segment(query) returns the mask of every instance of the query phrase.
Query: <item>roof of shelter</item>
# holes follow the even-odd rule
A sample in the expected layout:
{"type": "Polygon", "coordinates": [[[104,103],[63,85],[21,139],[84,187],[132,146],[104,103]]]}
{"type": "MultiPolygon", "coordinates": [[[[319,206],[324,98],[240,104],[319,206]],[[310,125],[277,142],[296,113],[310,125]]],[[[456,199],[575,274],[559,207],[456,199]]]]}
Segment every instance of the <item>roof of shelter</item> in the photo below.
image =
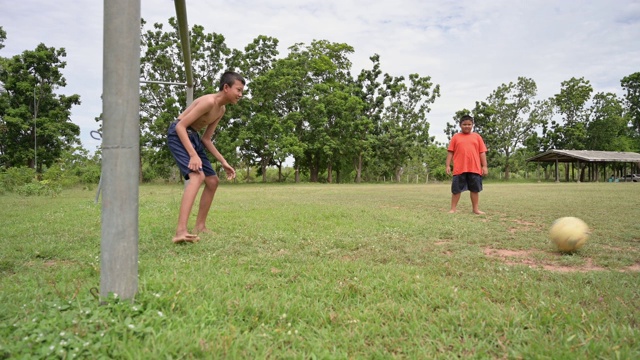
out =
{"type": "Polygon", "coordinates": [[[581,161],[590,162],[640,162],[640,153],[630,152],[600,151],[588,150],[549,150],[527,159],[526,161],[547,162],[556,162],[554,161],[565,162],[581,161]]]}

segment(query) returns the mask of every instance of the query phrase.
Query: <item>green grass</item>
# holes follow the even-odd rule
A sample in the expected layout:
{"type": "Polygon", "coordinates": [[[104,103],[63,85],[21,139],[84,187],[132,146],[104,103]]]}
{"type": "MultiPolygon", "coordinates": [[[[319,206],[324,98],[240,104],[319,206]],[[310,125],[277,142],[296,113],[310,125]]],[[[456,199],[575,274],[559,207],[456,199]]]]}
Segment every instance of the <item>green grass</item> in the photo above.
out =
{"type": "Polygon", "coordinates": [[[449,185],[221,185],[208,224],[216,232],[194,245],[172,245],[182,186],[141,186],[139,211],[139,290],[133,303],[112,297],[101,303],[90,292],[100,284],[100,205],[93,204],[93,191],[65,191],[56,198],[0,195],[0,223],[3,248],[0,254],[0,358],[102,358],[149,359],[168,358],[306,359],[399,358],[504,358],[517,359],[640,358],[640,185],[631,183],[559,184],[523,184],[487,183],[479,199],[486,216],[472,215],[467,192],[461,197],[458,214],[447,214],[450,200],[449,185]],[[577,216],[589,224],[593,233],[584,248],[572,255],[558,255],[548,241],[547,230],[554,219],[564,216],[577,216]],[[507,255],[494,255],[501,250],[511,250],[507,255]]]}

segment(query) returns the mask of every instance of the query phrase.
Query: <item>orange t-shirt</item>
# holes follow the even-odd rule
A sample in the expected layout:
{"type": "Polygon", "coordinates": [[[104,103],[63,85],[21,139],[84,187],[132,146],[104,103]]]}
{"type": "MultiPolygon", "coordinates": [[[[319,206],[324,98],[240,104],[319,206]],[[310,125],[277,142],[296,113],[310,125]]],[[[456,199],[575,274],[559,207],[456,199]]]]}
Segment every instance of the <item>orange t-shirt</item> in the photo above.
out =
{"type": "Polygon", "coordinates": [[[457,133],[453,136],[448,147],[448,151],[453,153],[453,175],[458,175],[467,172],[475,173],[481,175],[483,174],[481,165],[480,156],[481,153],[486,153],[487,149],[482,137],[476,133],[472,132],[468,134],[457,133]]]}

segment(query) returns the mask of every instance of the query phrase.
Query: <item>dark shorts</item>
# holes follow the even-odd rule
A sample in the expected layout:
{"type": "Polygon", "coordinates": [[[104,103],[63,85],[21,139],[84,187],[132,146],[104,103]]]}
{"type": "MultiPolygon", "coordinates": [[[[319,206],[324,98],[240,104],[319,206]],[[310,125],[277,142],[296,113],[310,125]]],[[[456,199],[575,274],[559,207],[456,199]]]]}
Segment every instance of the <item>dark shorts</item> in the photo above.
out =
{"type": "Polygon", "coordinates": [[[468,190],[472,192],[478,192],[482,191],[482,176],[478,174],[474,173],[464,173],[457,175],[453,176],[451,191],[454,195],[468,190]]]}
{"type": "MultiPolygon", "coordinates": [[[[188,168],[190,158],[189,154],[180,140],[175,129],[177,122],[176,120],[170,124],[168,131],[167,142],[169,149],[177,164],[183,177],[187,180],[189,180],[189,174],[193,171],[188,168]]],[[[202,170],[206,176],[212,176],[216,174],[206,154],[204,145],[203,145],[199,135],[195,130],[188,128],[187,131],[189,139],[192,145],[200,158],[202,162],[202,170]]]]}

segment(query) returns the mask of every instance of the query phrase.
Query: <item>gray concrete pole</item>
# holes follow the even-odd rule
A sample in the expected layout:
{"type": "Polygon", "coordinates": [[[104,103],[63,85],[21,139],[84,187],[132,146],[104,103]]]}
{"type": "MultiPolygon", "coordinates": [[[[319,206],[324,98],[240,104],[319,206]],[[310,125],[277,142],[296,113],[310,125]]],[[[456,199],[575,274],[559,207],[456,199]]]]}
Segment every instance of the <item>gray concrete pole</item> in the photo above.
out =
{"type": "Polygon", "coordinates": [[[103,91],[103,141],[102,145],[103,189],[100,294],[102,299],[115,292],[120,298],[132,299],[137,292],[138,282],[138,192],[139,166],[139,108],[140,104],[139,85],[140,59],[140,29],[141,13],[140,0],[104,0],[103,91]]]}

